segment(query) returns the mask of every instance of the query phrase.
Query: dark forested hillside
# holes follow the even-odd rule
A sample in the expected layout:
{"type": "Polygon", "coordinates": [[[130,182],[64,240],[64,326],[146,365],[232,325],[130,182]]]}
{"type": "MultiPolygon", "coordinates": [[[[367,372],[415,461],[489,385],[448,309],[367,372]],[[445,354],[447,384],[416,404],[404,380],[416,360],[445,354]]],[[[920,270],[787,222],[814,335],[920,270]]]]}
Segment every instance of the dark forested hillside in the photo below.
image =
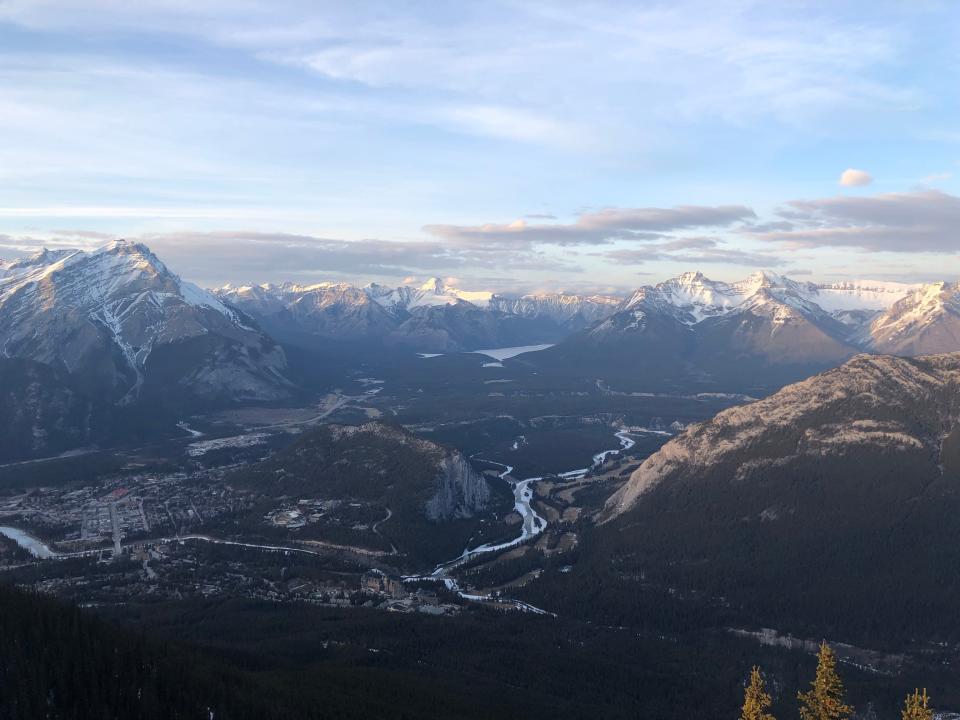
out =
{"type": "Polygon", "coordinates": [[[278,696],[237,669],[169,643],[150,640],[128,631],[118,629],[90,615],[48,599],[0,586],[0,717],[4,720],[33,720],[39,718],[89,720],[161,720],[216,717],[220,720],[290,717],[290,701],[278,702],[278,696]]]}
{"type": "Polygon", "coordinates": [[[861,355],[840,368],[789,387],[764,400],[726,411],[675,439],[645,461],[621,490],[608,501],[606,522],[597,530],[595,554],[584,561],[623,584],[668,589],[679,597],[702,597],[748,623],[892,648],[916,641],[957,643],[960,633],[954,610],[960,598],[956,569],[960,563],[960,475],[957,471],[957,423],[960,416],[960,354],[911,359],[861,355]]]}
{"type": "Polygon", "coordinates": [[[480,519],[510,506],[510,493],[503,482],[488,479],[475,470],[461,453],[417,437],[401,428],[377,421],[358,426],[329,425],[310,431],[270,458],[237,471],[229,478],[229,483],[250,489],[269,497],[318,498],[363,505],[383,520],[376,523],[376,534],[396,545],[415,567],[435,564],[460,554],[471,536],[480,529],[480,519]]]}

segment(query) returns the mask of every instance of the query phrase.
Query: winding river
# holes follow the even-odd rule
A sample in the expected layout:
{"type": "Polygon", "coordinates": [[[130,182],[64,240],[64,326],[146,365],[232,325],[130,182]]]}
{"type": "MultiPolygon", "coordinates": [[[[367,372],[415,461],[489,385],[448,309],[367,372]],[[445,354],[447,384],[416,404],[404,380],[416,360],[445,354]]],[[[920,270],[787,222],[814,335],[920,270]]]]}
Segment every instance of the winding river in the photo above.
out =
{"type": "Polygon", "coordinates": [[[17,528],[5,526],[0,526],[0,535],[12,540],[34,557],[40,559],[50,559],[59,557],[59,554],[42,541],[26,532],[17,528]]]}
{"type": "MultiPolygon", "coordinates": [[[[510,477],[514,467],[502,463],[477,458],[483,462],[504,468],[498,477],[512,484],[515,503],[514,509],[522,518],[521,532],[517,538],[501,543],[488,543],[472,548],[468,548],[458,557],[440,564],[428,576],[410,576],[403,578],[408,581],[429,580],[442,581],[448,589],[456,591],[462,598],[473,601],[505,603],[524,611],[546,615],[545,611],[518,600],[466,593],[460,589],[455,578],[450,576],[451,572],[476,557],[488,553],[499,552],[522,544],[546,530],[547,522],[533,507],[534,483],[543,480],[545,475],[517,480],[510,477]]],[[[599,467],[609,458],[633,447],[636,443],[630,436],[631,430],[623,429],[614,434],[620,443],[620,447],[594,454],[591,466],[556,474],[556,476],[568,480],[584,478],[588,472],[599,467]]],[[[669,435],[670,433],[645,429],[632,432],[669,435]]]]}

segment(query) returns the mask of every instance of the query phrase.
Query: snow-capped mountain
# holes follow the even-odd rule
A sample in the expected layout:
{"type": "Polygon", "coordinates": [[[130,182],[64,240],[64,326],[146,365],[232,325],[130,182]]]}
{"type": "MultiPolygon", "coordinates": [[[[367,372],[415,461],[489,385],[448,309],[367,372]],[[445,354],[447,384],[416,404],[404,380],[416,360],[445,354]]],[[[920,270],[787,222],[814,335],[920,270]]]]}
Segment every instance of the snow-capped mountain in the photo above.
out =
{"type": "Polygon", "coordinates": [[[282,349],[213,295],[173,274],[145,245],[118,240],[94,252],[62,251],[43,253],[6,265],[0,284],[0,357],[27,358],[65,371],[81,389],[128,405],[156,392],[169,400],[179,394],[205,400],[268,400],[285,396],[288,383],[284,377],[285,359],[282,349]]]}
{"type": "Polygon", "coordinates": [[[374,303],[392,316],[403,319],[416,308],[443,306],[465,301],[482,308],[487,307],[494,293],[483,291],[466,291],[445,285],[441,278],[432,278],[419,287],[407,286],[391,287],[375,283],[369,284],[361,288],[347,283],[324,282],[310,285],[301,285],[292,283],[239,286],[226,285],[216,291],[217,295],[235,305],[259,314],[275,313],[307,298],[317,310],[323,310],[337,304],[359,304],[374,303]]]}
{"type": "Polygon", "coordinates": [[[344,283],[322,283],[306,286],[285,283],[281,285],[261,285],[236,287],[226,286],[217,291],[218,297],[228,304],[256,318],[267,331],[281,337],[298,333],[350,340],[380,337],[392,331],[398,323],[397,314],[376,301],[363,289],[344,283]]]}
{"type": "Polygon", "coordinates": [[[0,279],[11,277],[15,274],[19,274],[33,268],[48,265],[77,252],[72,249],[62,249],[52,250],[45,248],[29,256],[15,260],[7,261],[0,260],[0,279]]]}
{"type": "Polygon", "coordinates": [[[860,338],[864,346],[873,351],[898,355],[916,355],[949,352],[960,349],[960,283],[949,283],[941,282],[922,286],[897,302],[875,318],[860,338]]]}
{"type": "Polygon", "coordinates": [[[886,309],[920,286],[900,283],[880,283],[873,281],[855,281],[833,284],[820,284],[796,281],[784,276],[766,271],[759,271],[738,282],[730,283],[710,280],[700,272],[688,272],[654,286],[641,288],[620,309],[627,309],[638,303],[655,303],[663,309],[674,313],[681,322],[692,325],[705,319],[774,304],[790,307],[805,315],[821,317],[830,316],[839,320],[851,312],[877,313],[886,309]]]}
{"type": "Polygon", "coordinates": [[[419,287],[405,286],[392,288],[375,283],[368,284],[364,289],[368,296],[384,307],[396,312],[409,312],[419,307],[430,307],[448,305],[461,301],[465,301],[482,308],[488,307],[494,293],[487,291],[467,291],[449,286],[440,278],[434,276],[419,287]]]}
{"type": "Polygon", "coordinates": [[[375,283],[362,287],[341,283],[262,285],[220,288],[216,293],[223,301],[248,313],[278,337],[311,335],[326,338],[354,340],[375,340],[425,351],[441,352],[555,341],[613,311],[620,299],[569,295],[541,295],[512,298],[485,291],[470,291],[447,285],[437,277],[419,286],[389,287],[375,283]]]}
{"type": "Polygon", "coordinates": [[[654,382],[670,377],[680,383],[695,379],[706,384],[753,386],[759,391],[832,367],[862,350],[896,351],[882,331],[893,323],[892,312],[914,319],[920,311],[914,305],[925,307],[925,323],[901,321],[901,338],[923,331],[926,342],[904,341],[905,353],[927,348],[939,351],[960,350],[947,292],[909,284],[860,281],[832,284],[801,282],[770,272],[757,272],[740,281],[729,283],[711,280],[697,271],[637,290],[612,315],[541,356],[552,364],[575,363],[602,376],[644,375],[654,382]]]}
{"type": "Polygon", "coordinates": [[[600,295],[580,295],[569,293],[544,293],[540,294],[530,294],[514,297],[503,295],[495,295],[490,299],[489,308],[528,318],[542,319],[546,318],[572,331],[587,327],[612,314],[622,302],[622,298],[600,295]]]}

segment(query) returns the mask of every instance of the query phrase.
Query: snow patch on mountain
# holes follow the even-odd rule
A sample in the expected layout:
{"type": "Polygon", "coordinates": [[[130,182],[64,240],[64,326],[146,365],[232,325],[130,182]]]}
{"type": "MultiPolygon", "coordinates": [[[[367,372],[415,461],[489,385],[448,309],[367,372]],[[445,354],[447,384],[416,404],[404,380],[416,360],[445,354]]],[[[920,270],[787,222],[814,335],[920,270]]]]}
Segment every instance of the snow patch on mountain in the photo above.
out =
{"type": "Polygon", "coordinates": [[[206,336],[217,338],[182,364],[193,376],[180,378],[187,385],[203,382],[205,392],[228,395],[237,390],[250,399],[278,398],[278,387],[285,383],[278,372],[286,366],[282,351],[211,293],[180,279],[144,245],[119,239],[93,252],[73,251],[48,251],[6,265],[0,284],[0,355],[32,359],[85,377],[90,390],[111,396],[121,392],[123,402],[136,400],[144,383],[149,359],[158,347],[206,336]]]}

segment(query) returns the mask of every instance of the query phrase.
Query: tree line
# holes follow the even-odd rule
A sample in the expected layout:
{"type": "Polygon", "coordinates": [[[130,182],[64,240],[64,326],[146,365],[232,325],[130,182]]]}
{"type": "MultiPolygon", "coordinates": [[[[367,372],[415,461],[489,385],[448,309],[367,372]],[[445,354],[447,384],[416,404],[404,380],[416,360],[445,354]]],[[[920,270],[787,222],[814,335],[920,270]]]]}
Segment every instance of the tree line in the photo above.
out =
{"type": "MultiPolygon", "coordinates": [[[[855,709],[846,703],[844,686],[836,667],[836,656],[825,640],[820,646],[816,673],[808,692],[798,692],[799,709],[801,720],[851,720],[855,709]]],[[[769,711],[774,701],[766,688],[766,683],[759,667],[755,665],[751,670],[749,682],[746,686],[740,720],[777,720],[769,711]]],[[[901,714],[902,720],[933,720],[934,716],[927,690],[915,690],[906,696],[901,714]]]]}

